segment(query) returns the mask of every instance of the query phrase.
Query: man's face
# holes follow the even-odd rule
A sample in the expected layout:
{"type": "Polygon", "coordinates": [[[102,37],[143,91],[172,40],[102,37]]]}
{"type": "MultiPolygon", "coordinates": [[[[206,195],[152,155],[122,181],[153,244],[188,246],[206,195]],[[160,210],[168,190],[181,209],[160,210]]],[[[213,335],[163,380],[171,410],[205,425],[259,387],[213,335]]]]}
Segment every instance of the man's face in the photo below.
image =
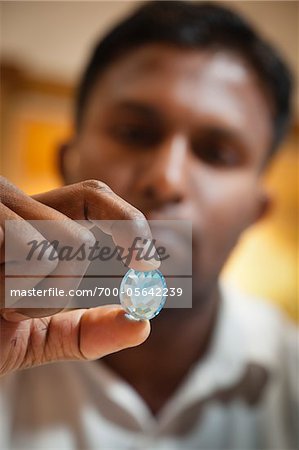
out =
{"type": "Polygon", "coordinates": [[[148,45],[130,53],[114,62],[101,76],[92,91],[85,108],[81,130],[76,137],[71,152],[79,161],[75,168],[66,167],[66,180],[70,182],[94,178],[105,182],[120,196],[142,211],[148,219],[191,219],[193,224],[193,260],[196,273],[193,283],[196,292],[203,295],[214,284],[227,257],[242,231],[256,219],[263,207],[264,197],[260,181],[260,170],[271,141],[271,120],[269,106],[257,79],[249,67],[238,56],[228,52],[192,51],[157,45],[148,45]]]}

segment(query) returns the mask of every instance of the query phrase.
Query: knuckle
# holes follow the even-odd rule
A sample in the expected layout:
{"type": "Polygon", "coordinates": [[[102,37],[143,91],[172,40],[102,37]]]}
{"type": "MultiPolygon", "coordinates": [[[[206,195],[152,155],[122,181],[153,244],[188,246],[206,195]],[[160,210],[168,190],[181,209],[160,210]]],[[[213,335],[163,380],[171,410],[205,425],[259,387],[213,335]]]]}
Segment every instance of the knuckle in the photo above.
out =
{"type": "Polygon", "coordinates": [[[8,180],[4,177],[5,176],[0,175],[0,201],[2,201],[4,197],[4,191],[8,188],[9,184],[8,180]]]}
{"type": "Polygon", "coordinates": [[[111,188],[109,186],[102,182],[98,180],[94,179],[89,179],[91,180],[86,180],[81,183],[83,190],[92,190],[99,191],[105,193],[111,193],[113,192],[111,188]]]}
{"type": "Polygon", "coordinates": [[[11,199],[10,200],[11,203],[13,197],[18,196],[23,193],[22,192],[18,187],[5,177],[1,175],[0,176],[0,201],[4,203],[5,204],[7,199],[11,199]]]}
{"type": "Polygon", "coordinates": [[[131,220],[136,221],[142,221],[147,222],[147,220],[144,214],[139,210],[131,205],[130,204],[127,208],[127,212],[130,217],[131,220]]]}
{"type": "Polygon", "coordinates": [[[147,221],[145,216],[142,212],[137,209],[134,208],[134,211],[132,213],[133,218],[137,220],[140,220],[147,221]]]}

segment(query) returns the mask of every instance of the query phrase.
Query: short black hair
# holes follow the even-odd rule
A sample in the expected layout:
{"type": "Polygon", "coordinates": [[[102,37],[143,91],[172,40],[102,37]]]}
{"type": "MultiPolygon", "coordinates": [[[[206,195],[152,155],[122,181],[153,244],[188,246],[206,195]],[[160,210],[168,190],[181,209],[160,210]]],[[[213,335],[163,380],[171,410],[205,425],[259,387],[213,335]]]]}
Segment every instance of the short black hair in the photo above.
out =
{"type": "Polygon", "coordinates": [[[287,131],[290,120],[291,110],[292,76],[287,66],[275,49],[266,41],[259,36],[251,25],[236,13],[222,6],[208,2],[200,3],[180,1],[151,1],[144,4],[113,28],[95,47],[78,88],[76,108],[76,125],[79,130],[87,100],[92,89],[99,76],[112,62],[125,53],[151,43],[163,43],[187,49],[209,49],[218,48],[235,50],[252,65],[268,93],[274,106],[273,125],[273,140],[271,148],[271,154],[276,149],[287,131]]]}

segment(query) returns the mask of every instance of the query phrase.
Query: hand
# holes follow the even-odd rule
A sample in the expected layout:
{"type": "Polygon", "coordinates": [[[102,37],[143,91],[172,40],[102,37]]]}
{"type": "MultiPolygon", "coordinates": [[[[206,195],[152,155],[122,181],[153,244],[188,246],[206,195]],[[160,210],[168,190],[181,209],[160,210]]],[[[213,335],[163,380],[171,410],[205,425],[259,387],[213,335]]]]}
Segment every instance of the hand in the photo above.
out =
{"type": "MultiPolygon", "coordinates": [[[[22,233],[18,233],[15,237],[18,248],[23,248],[29,237],[47,238],[51,242],[51,236],[41,236],[40,231],[26,221],[35,220],[51,220],[60,221],[62,230],[68,242],[94,243],[94,235],[85,227],[79,224],[74,220],[94,220],[109,219],[109,221],[130,219],[131,233],[150,240],[151,235],[149,227],[142,214],[115,194],[107,185],[95,180],[87,181],[57,189],[31,197],[27,195],[5,179],[0,178],[0,213],[1,283],[0,314],[0,376],[16,370],[30,367],[58,360],[92,360],[125,348],[140,344],[146,339],[150,331],[149,322],[131,320],[120,306],[112,305],[95,308],[64,311],[60,308],[45,309],[35,308],[4,308],[4,286],[5,264],[12,264],[12,261],[5,261],[4,248],[4,230],[5,220],[17,219],[23,222],[22,233]],[[138,221],[138,226],[134,226],[138,221]]],[[[152,270],[160,265],[158,261],[142,261],[142,270],[152,270]]],[[[46,259],[39,263],[50,273],[58,269],[46,259]]],[[[121,237],[112,229],[108,231],[117,245],[121,237]]],[[[137,268],[138,262],[133,259],[130,266],[137,268]]]]}

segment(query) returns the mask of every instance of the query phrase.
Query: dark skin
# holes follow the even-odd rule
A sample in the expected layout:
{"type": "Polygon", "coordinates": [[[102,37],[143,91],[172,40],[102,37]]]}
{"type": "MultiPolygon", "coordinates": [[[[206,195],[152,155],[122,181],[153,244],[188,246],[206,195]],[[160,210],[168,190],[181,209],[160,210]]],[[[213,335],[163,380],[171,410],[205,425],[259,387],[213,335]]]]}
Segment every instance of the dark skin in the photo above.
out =
{"type": "MultiPolygon", "coordinates": [[[[105,232],[111,235],[117,246],[125,244],[123,236],[113,224],[127,220],[129,235],[149,238],[150,234],[149,226],[141,213],[114,193],[108,186],[97,180],[89,180],[60,188],[30,197],[4,178],[0,176],[0,368],[0,377],[20,369],[29,368],[59,360],[91,360],[100,358],[114,351],[140,344],[146,339],[150,331],[149,321],[132,321],[125,313],[120,305],[107,305],[100,307],[86,309],[64,310],[63,305],[49,302],[47,308],[41,307],[38,297],[30,297],[33,301],[30,308],[24,308],[23,296],[18,302],[7,307],[4,282],[6,265],[11,268],[14,275],[19,268],[23,273],[24,264],[38,271],[42,270],[42,278],[26,278],[26,289],[38,288],[47,289],[59,286],[64,289],[77,288],[81,279],[65,276],[75,274],[74,270],[79,268],[77,263],[64,264],[62,260],[51,261],[46,252],[42,258],[36,261],[28,261],[20,256],[31,240],[48,238],[49,243],[59,235],[65,245],[93,245],[95,238],[88,228],[95,226],[92,221],[106,218],[108,214],[112,220],[107,224],[105,232]],[[13,239],[16,251],[9,255],[4,250],[4,241],[7,237],[5,222],[13,219],[19,226],[8,240],[13,239]],[[53,225],[42,229],[38,226],[45,221],[54,221],[53,225]],[[73,219],[84,220],[87,227],[76,223],[73,219]],[[47,274],[55,275],[55,278],[47,278],[47,274]]],[[[147,265],[142,270],[153,270],[152,261],[138,261],[133,257],[129,265],[138,270],[137,264],[147,265]]],[[[13,280],[14,288],[18,281],[13,280]]]]}
{"type": "Polygon", "coordinates": [[[107,184],[121,197],[142,211],[147,219],[188,219],[193,221],[193,290],[193,309],[165,310],[153,321],[150,338],[141,346],[107,356],[104,361],[138,391],[154,413],[158,412],[181,382],[195,361],[202,358],[209,346],[217,318],[219,299],[217,281],[223,265],[242,232],[265,214],[270,202],[261,182],[262,169],[272,140],[271,107],[255,73],[241,57],[227,51],[217,52],[184,50],[156,44],[145,46],[120,58],[109,66],[97,81],[88,100],[80,129],[62,157],[65,182],[72,183],[91,178],[99,179],[107,184]]]}

